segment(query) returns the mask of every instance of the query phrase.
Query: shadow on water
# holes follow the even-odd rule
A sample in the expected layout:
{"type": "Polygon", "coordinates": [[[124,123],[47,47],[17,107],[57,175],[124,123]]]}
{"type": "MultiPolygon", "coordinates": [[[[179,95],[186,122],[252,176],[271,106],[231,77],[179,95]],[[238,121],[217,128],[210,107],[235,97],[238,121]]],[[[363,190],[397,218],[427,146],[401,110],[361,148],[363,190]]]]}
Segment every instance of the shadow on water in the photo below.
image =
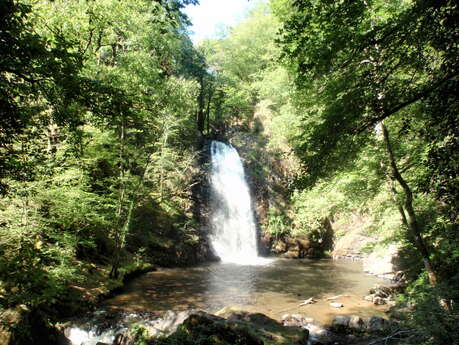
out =
{"type": "Polygon", "coordinates": [[[363,273],[360,264],[348,261],[314,260],[292,260],[278,259],[267,265],[250,266],[230,264],[215,264],[183,269],[167,269],[149,273],[135,280],[127,286],[124,293],[106,301],[107,306],[131,311],[138,310],[161,314],[168,310],[202,309],[213,313],[226,306],[237,306],[253,312],[261,312],[279,319],[284,312],[301,312],[312,313],[319,319],[326,319],[340,311],[361,314],[367,309],[374,312],[375,307],[361,299],[375,283],[381,283],[381,280],[363,273]],[[330,310],[329,302],[324,298],[339,294],[347,295],[340,300],[348,307],[341,310],[330,310]],[[311,297],[320,300],[317,304],[299,307],[299,302],[311,297]]]}

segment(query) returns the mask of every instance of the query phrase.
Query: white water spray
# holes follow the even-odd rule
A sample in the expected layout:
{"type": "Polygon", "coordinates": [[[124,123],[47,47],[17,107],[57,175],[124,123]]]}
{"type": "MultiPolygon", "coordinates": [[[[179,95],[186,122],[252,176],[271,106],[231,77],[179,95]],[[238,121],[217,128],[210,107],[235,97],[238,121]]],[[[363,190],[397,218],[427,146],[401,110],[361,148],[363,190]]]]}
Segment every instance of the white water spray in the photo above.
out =
{"type": "Polygon", "coordinates": [[[249,189],[245,178],[243,166],[237,151],[232,146],[216,141],[212,141],[211,146],[211,217],[210,221],[212,230],[210,238],[213,249],[223,262],[243,264],[256,264],[261,262],[257,252],[256,229],[249,189]]]}

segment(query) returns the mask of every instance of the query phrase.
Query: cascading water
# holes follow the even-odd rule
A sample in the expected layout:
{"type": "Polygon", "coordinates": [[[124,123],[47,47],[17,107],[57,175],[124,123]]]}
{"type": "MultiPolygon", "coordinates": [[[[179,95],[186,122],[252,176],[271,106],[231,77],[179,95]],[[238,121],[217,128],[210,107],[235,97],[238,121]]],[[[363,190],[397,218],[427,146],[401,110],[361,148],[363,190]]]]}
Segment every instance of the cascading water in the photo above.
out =
{"type": "Polygon", "coordinates": [[[239,156],[234,147],[217,141],[211,141],[211,216],[210,220],[212,231],[210,238],[213,249],[223,262],[246,264],[251,264],[259,262],[257,250],[256,229],[249,189],[245,177],[243,166],[239,156]]]}

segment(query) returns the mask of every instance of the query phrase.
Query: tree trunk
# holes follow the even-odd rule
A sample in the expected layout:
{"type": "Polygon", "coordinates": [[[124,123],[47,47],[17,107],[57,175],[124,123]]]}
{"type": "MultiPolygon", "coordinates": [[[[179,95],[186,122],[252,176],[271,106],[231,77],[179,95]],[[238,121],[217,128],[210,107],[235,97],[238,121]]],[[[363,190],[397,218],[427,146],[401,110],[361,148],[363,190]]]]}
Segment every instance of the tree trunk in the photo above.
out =
{"type": "Polygon", "coordinates": [[[117,216],[118,218],[116,231],[114,235],[115,245],[115,251],[112,266],[109,277],[114,279],[118,278],[118,269],[120,264],[121,254],[121,233],[123,226],[123,206],[126,192],[125,188],[126,188],[124,180],[124,173],[125,165],[124,167],[125,151],[125,121],[123,116],[120,126],[118,135],[120,143],[119,160],[119,182],[120,186],[118,199],[117,216]]]}
{"type": "Polygon", "coordinates": [[[201,75],[200,82],[200,89],[198,97],[198,103],[197,124],[197,128],[200,133],[203,134],[204,130],[205,121],[204,116],[205,118],[204,105],[205,101],[204,88],[204,81],[202,76],[201,75]]]}
{"type": "Polygon", "coordinates": [[[207,102],[206,113],[205,118],[206,116],[207,130],[207,135],[211,134],[210,133],[210,108],[213,94],[212,90],[209,89],[209,92],[207,102]]]}
{"type": "Polygon", "coordinates": [[[428,274],[431,285],[436,286],[438,281],[437,279],[437,275],[431,263],[427,247],[421,233],[421,229],[417,221],[415,212],[413,206],[413,195],[411,189],[401,175],[397,166],[395,158],[390,141],[388,131],[383,122],[381,122],[381,127],[390,167],[392,178],[396,180],[403,190],[405,197],[404,206],[400,209],[407,212],[401,212],[402,218],[404,217],[407,225],[413,236],[415,243],[415,245],[421,255],[424,266],[428,274]]]}

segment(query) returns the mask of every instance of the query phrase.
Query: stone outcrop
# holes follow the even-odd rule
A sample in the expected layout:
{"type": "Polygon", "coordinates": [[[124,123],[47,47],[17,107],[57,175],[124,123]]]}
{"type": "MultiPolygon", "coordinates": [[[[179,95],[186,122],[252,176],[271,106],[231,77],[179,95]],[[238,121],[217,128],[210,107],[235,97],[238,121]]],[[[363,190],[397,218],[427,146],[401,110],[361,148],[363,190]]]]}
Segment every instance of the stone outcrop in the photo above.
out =
{"type": "Polygon", "coordinates": [[[400,268],[399,247],[396,245],[390,245],[385,251],[381,253],[375,252],[371,253],[371,254],[363,259],[363,268],[365,272],[375,275],[382,278],[390,279],[394,280],[399,274],[400,268]]]}
{"type": "Polygon", "coordinates": [[[336,241],[333,248],[332,255],[334,259],[346,259],[362,261],[364,272],[386,279],[397,280],[400,278],[401,270],[400,249],[398,245],[392,244],[388,247],[384,249],[380,249],[369,254],[366,249],[370,246],[374,247],[375,242],[379,239],[366,235],[367,229],[370,225],[372,221],[369,216],[355,214],[345,225],[333,225],[335,231],[342,234],[336,241]]]}

